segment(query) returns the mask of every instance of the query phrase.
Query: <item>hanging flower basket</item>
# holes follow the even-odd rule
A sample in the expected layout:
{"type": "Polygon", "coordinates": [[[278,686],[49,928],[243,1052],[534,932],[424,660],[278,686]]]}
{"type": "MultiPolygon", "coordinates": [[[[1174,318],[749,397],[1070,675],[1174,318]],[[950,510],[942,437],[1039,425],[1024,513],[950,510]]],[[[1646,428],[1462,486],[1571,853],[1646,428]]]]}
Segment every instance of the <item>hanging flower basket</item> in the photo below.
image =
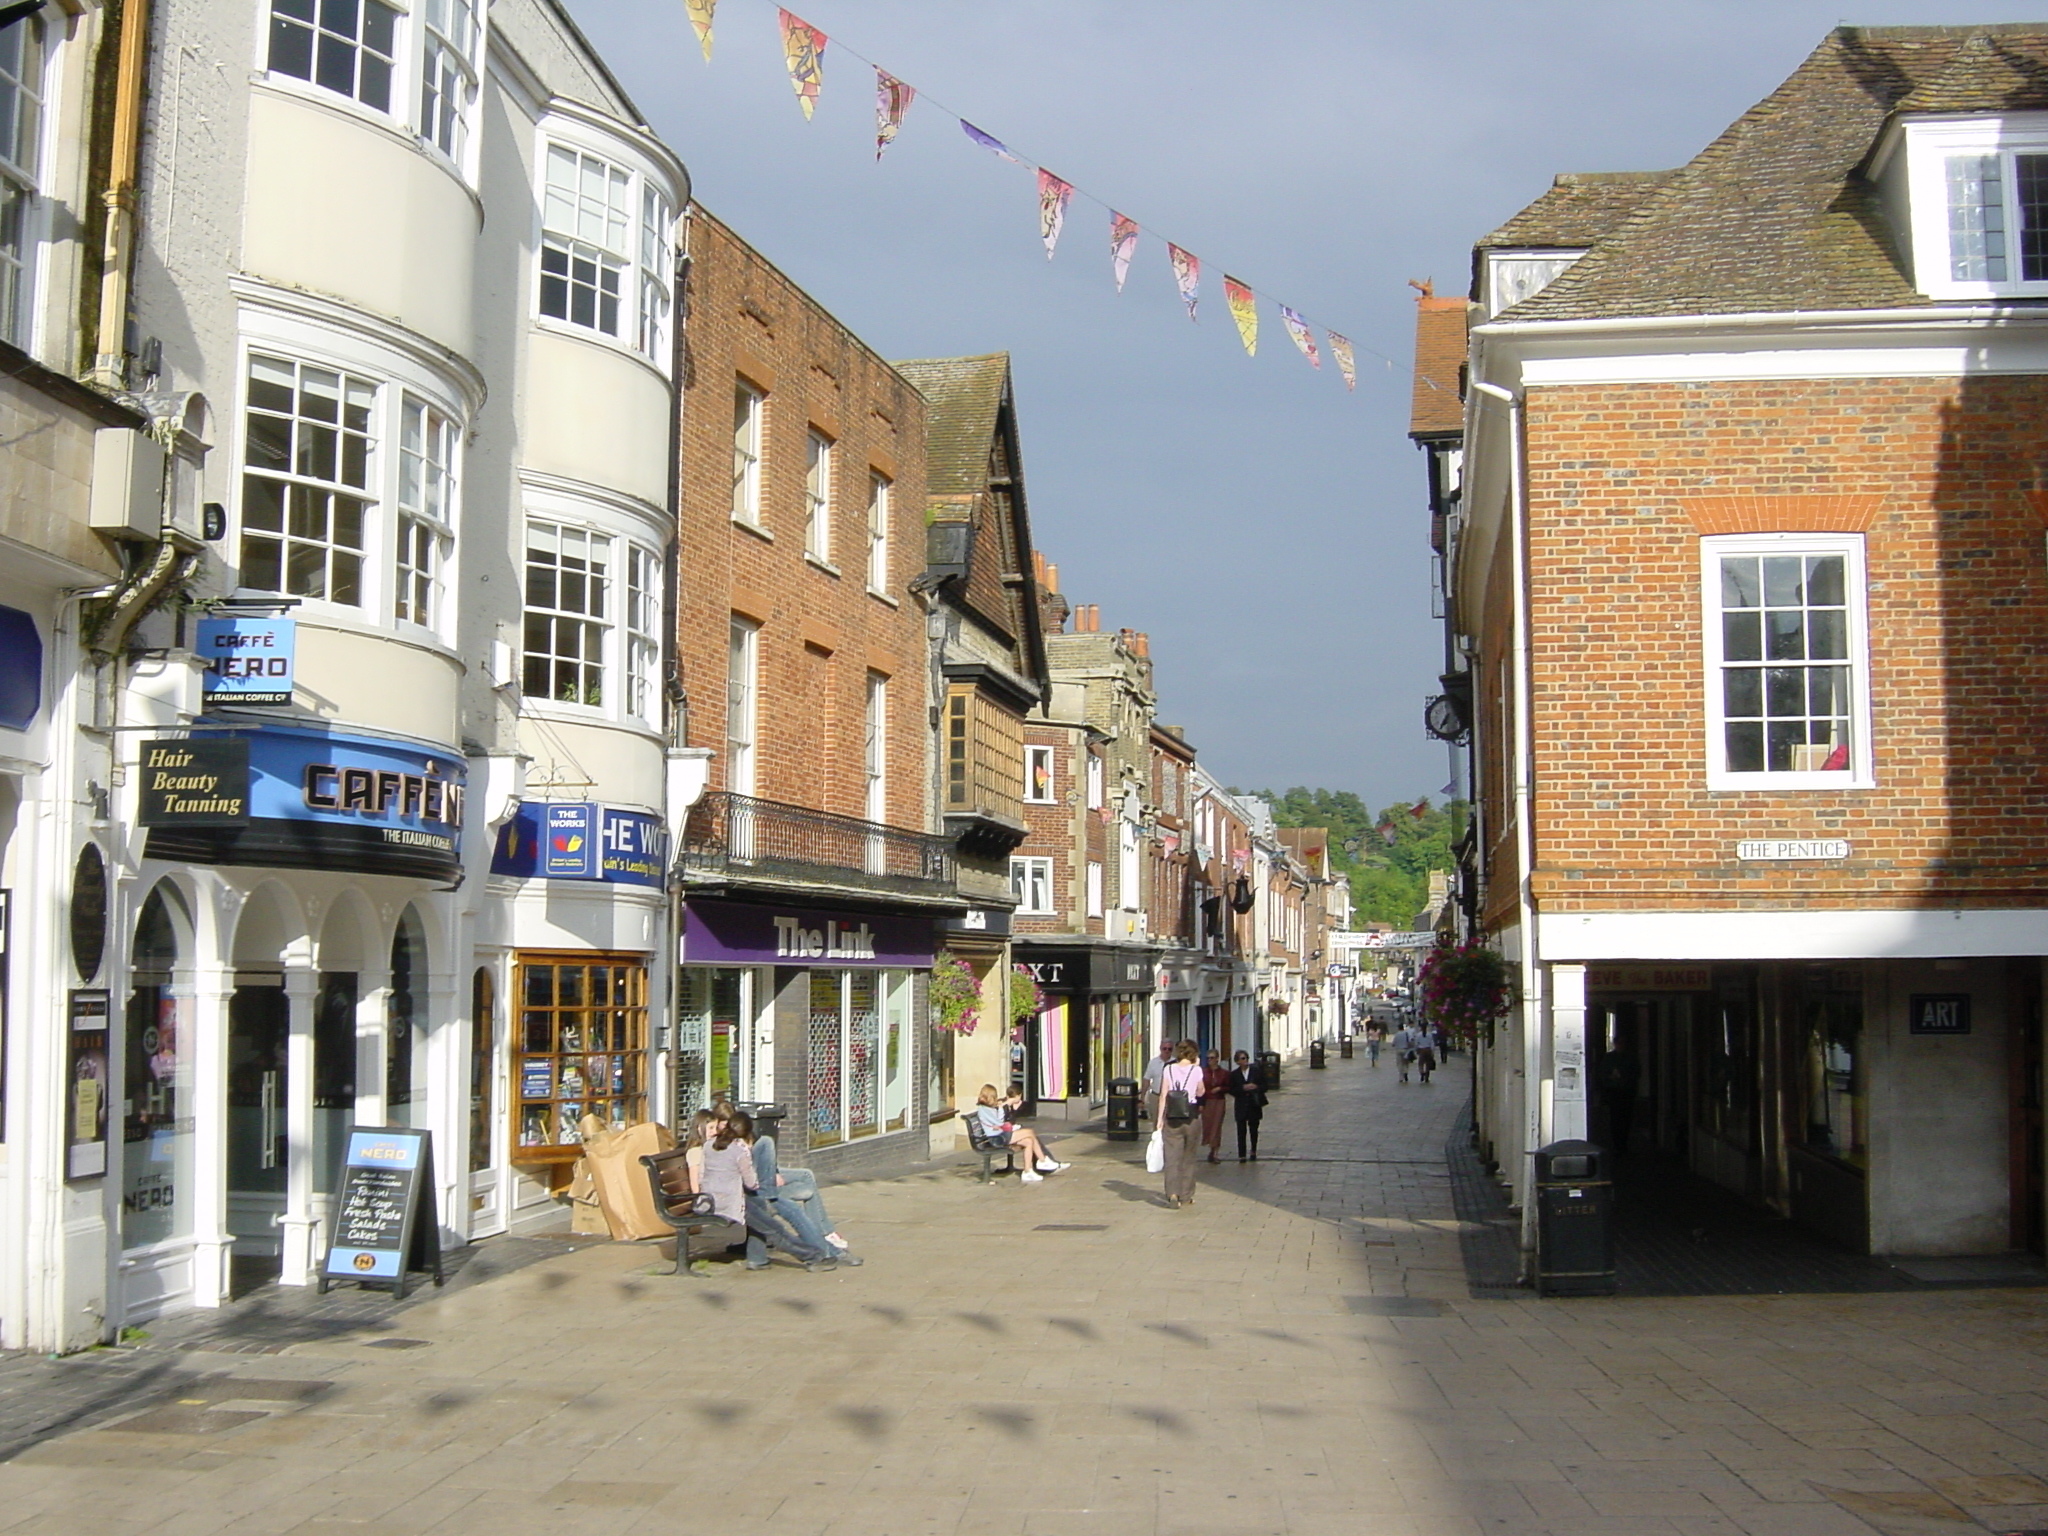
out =
{"type": "Polygon", "coordinates": [[[970,1035],[978,1028],[981,999],[981,984],[966,960],[950,951],[942,951],[935,957],[929,985],[929,1007],[932,1024],[937,1029],[957,1035],[970,1035]]]}
{"type": "Polygon", "coordinates": [[[1050,1004],[1050,999],[1041,989],[1027,966],[1019,964],[1012,967],[1008,988],[1009,1022],[1013,1028],[1042,1013],[1050,1004]]]}
{"type": "Polygon", "coordinates": [[[1289,1011],[1290,1003],[1286,997],[1271,997],[1266,1004],[1268,1013],[1276,1016],[1285,1014],[1289,1011]]]}
{"type": "Polygon", "coordinates": [[[1463,943],[1441,943],[1424,959],[1419,975],[1418,996],[1423,1017],[1458,1039],[1471,1041],[1484,1031],[1489,1039],[1493,1023],[1509,1011],[1514,999],[1514,969],[1505,957],[1477,936],[1463,943]]]}

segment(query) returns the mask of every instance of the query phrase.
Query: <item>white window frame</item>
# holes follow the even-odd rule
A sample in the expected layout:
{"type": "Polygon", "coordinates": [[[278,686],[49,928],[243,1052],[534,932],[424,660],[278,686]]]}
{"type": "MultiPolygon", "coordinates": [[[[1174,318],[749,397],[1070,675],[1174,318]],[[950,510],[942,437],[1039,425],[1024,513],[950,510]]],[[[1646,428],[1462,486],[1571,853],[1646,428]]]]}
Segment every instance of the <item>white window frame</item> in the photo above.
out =
{"type": "Polygon", "coordinates": [[[1013,856],[1010,860],[1012,890],[1017,900],[1016,914],[1022,916],[1056,916],[1053,876],[1053,858],[1045,856],[1013,856]]]}
{"type": "Polygon", "coordinates": [[[263,9],[259,66],[272,81],[290,81],[326,100],[347,102],[366,112],[400,123],[411,117],[405,105],[414,83],[406,8],[389,0],[362,0],[357,10],[357,33],[352,39],[323,30],[320,0],[268,0],[263,9]],[[320,81],[321,37],[337,38],[355,54],[351,89],[345,91],[320,81]],[[306,74],[299,74],[274,64],[277,38],[302,31],[311,33],[306,74]],[[361,59],[365,51],[388,66],[383,105],[363,98],[361,59]],[[369,47],[361,21],[370,6],[390,17],[391,43],[388,57],[369,47]]]}
{"type": "Polygon", "coordinates": [[[759,707],[759,623],[734,613],[729,622],[725,739],[726,750],[725,785],[727,792],[751,797],[757,794],[759,707]]]}
{"type": "Polygon", "coordinates": [[[522,585],[521,688],[530,703],[607,715],[617,709],[618,675],[611,658],[623,582],[621,541],[607,531],[531,514],[525,521],[521,552],[522,585]],[[550,621],[551,632],[559,633],[562,625],[576,626],[594,642],[596,653],[573,657],[556,648],[540,654],[531,649],[531,624],[536,616],[550,621]],[[561,698],[554,682],[542,691],[533,687],[535,661],[548,666],[570,665],[594,675],[595,698],[588,697],[589,682],[580,686],[585,697],[561,698]],[[553,542],[556,602],[536,607],[531,603],[537,542],[553,542]],[[573,583],[579,595],[576,601],[564,601],[563,589],[573,583]]]}
{"type": "Polygon", "coordinates": [[[399,403],[398,486],[394,515],[395,533],[393,613],[400,624],[410,623],[438,632],[442,626],[446,597],[446,575],[453,552],[456,473],[460,436],[456,423],[448,414],[412,391],[404,391],[399,403]]]}
{"type": "Polygon", "coordinates": [[[530,611],[579,618],[599,629],[600,692],[598,704],[525,695],[527,710],[655,733],[661,728],[664,703],[660,682],[661,616],[665,608],[666,566],[653,527],[612,507],[560,494],[545,488],[527,486],[518,553],[522,582],[519,673],[523,689],[526,680],[528,529],[541,524],[608,543],[605,604],[601,615],[577,615],[574,610],[541,609],[530,611]]]}
{"type": "Polygon", "coordinates": [[[805,506],[805,554],[815,562],[832,569],[832,509],[835,445],[834,439],[813,426],[807,434],[804,492],[805,506]]]}
{"type": "Polygon", "coordinates": [[[866,582],[868,591],[876,595],[887,595],[889,579],[889,526],[893,481],[879,470],[871,469],[869,478],[868,539],[866,582]]]}
{"type": "Polygon", "coordinates": [[[1028,804],[1057,804],[1057,752],[1054,746],[1027,743],[1025,747],[1025,768],[1021,799],[1028,804]],[[1033,765],[1042,762],[1045,770],[1045,793],[1041,796],[1033,792],[1037,776],[1033,765]]]}
{"type": "Polygon", "coordinates": [[[479,63],[485,36],[485,0],[419,0],[417,9],[419,77],[412,95],[417,103],[415,129],[421,143],[446,158],[466,179],[470,175],[479,89],[479,63]]]}
{"type": "Polygon", "coordinates": [[[887,755],[888,676],[870,669],[866,676],[863,754],[864,794],[864,818],[871,823],[887,824],[887,755]]]}
{"type": "Polygon", "coordinates": [[[642,156],[596,133],[580,133],[561,118],[544,123],[536,161],[532,314],[538,327],[616,347],[647,362],[666,377],[672,370],[671,326],[673,217],[667,187],[642,156]],[[602,306],[607,278],[616,282],[617,312],[613,326],[604,325],[602,306]],[[592,291],[594,310],[587,320],[576,318],[575,295],[581,288],[592,291]],[[589,281],[578,283],[579,261],[592,269],[589,281]],[[560,174],[573,159],[575,172],[566,184],[560,174]],[[599,190],[595,196],[588,176],[598,172],[599,190]],[[558,301],[561,314],[547,308],[558,301]]]}
{"type": "Polygon", "coordinates": [[[2017,114],[2003,119],[1979,117],[1943,122],[1915,122],[1906,126],[1907,198],[1916,285],[1927,296],[1939,299],[1983,299],[2048,296],[2048,265],[2039,279],[2022,279],[2016,156],[2048,155],[2048,114],[2017,114]],[[2002,240],[2007,276],[1997,280],[1960,279],[1953,276],[1948,181],[1950,161],[1959,157],[1998,156],[2001,178],[2002,240]]]}
{"type": "Polygon", "coordinates": [[[1718,791],[1861,790],[1875,787],[1864,536],[1852,534],[1775,533],[1709,536],[1700,540],[1705,739],[1707,788],[1718,791]],[[1746,556],[1843,556],[1847,626],[1846,663],[1851,673],[1851,750],[1848,771],[1730,771],[1726,766],[1726,724],[1723,687],[1722,558],[1746,556]]]}
{"type": "Polygon", "coordinates": [[[642,543],[628,541],[626,549],[626,579],[622,621],[623,706],[628,716],[656,726],[662,722],[663,711],[661,671],[665,575],[664,564],[657,552],[642,543]]]}
{"type": "Polygon", "coordinates": [[[762,531],[762,463],[767,393],[743,377],[736,377],[734,390],[733,463],[733,498],[731,511],[732,519],[756,531],[762,531]]]}
{"type": "Polygon", "coordinates": [[[1091,861],[1086,864],[1086,917],[1093,919],[1103,918],[1106,914],[1105,895],[1105,876],[1104,865],[1099,861],[1091,861]]]}
{"type": "Polygon", "coordinates": [[[1104,805],[1105,789],[1105,770],[1104,759],[1092,752],[1086,752],[1086,809],[1099,810],[1104,805]]]}
{"type": "Polygon", "coordinates": [[[47,153],[52,57],[61,47],[61,38],[54,46],[43,16],[33,15],[15,23],[7,32],[23,48],[22,78],[12,80],[15,116],[6,133],[16,140],[13,154],[0,153],[0,337],[28,352],[36,351],[38,309],[37,295],[48,226],[42,191],[47,153]],[[33,58],[27,55],[33,40],[33,58]]]}

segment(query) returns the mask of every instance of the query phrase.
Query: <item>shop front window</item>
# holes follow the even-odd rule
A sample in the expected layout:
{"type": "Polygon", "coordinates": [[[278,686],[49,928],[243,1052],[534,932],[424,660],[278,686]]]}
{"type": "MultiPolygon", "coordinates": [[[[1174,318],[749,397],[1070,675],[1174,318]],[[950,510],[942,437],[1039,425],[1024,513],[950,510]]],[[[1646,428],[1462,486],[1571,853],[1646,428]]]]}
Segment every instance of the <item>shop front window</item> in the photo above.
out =
{"type": "Polygon", "coordinates": [[[1746,1149],[1752,1136],[1756,1090],[1755,982],[1753,974],[1737,973],[1721,978],[1702,1031],[1698,1026],[1699,1015],[1695,1013],[1694,1037],[1700,1048],[1697,1069],[1699,1103],[1696,1117],[1701,1129],[1736,1147],[1746,1149]]]}
{"type": "Polygon", "coordinates": [[[1802,1063],[1803,1137],[1805,1148],[1860,1167],[1867,1161],[1867,1058],[1861,1044],[1862,1004],[1854,976],[1810,975],[1802,1005],[1803,1043],[1802,1063]]]}
{"type": "Polygon", "coordinates": [[[177,937],[162,886],[145,901],[132,947],[132,985],[126,1011],[122,1241],[130,1250],[191,1235],[194,1134],[188,1000],[173,992],[173,972],[178,960],[177,937]]]}
{"type": "Polygon", "coordinates": [[[422,1034],[418,1025],[426,983],[424,930],[416,913],[409,907],[401,918],[394,936],[386,1024],[386,1123],[394,1125],[423,1125],[427,1101],[422,1080],[422,1034]]]}
{"type": "Polygon", "coordinates": [[[313,1174],[315,1191],[328,1194],[337,1189],[341,1156],[356,1113],[357,1075],[356,1042],[359,974],[352,972],[321,973],[314,1009],[313,1174]]]}
{"type": "Polygon", "coordinates": [[[495,983],[490,969],[478,968],[472,981],[471,1022],[469,1169],[479,1173],[495,1165],[495,983]]]}
{"type": "Polygon", "coordinates": [[[518,1068],[520,1109],[516,1158],[527,1161],[565,1160],[579,1152],[586,1115],[605,1128],[619,1129],[647,1118],[643,1070],[647,1045],[646,964],[639,956],[521,954],[516,987],[520,1007],[518,1068]]]}
{"type": "Polygon", "coordinates": [[[680,976],[677,1012],[676,1079],[678,1120],[722,1098],[749,1103],[774,1097],[772,1018],[766,1003],[771,991],[745,968],[685,967],[680,976]]]}
{"type": "Polygon", "coordinates": [[[808,1032],[807,1106],[811,1146],[823,1146],[901,1128],[907,1118],[909,974],[902,971],[811,971],[808,1032]]]}

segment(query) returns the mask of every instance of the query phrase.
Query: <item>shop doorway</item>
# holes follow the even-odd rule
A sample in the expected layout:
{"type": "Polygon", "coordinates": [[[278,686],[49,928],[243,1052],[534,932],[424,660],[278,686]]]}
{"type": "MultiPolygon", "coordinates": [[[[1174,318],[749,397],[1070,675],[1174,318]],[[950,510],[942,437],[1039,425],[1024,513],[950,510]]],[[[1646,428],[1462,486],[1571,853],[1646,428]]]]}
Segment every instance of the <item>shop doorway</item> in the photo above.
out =
{"type": "Polygon", "coordinates": [[[245,1289],[244,1266],[251,1267],[250,1281],[276,1277],[282,1253],[278,1226],[286,1211],[289,1147],[287,1126],[289,1010],[281,973],[239,972],[229,1007],[226,1174],[228,1231],[234,1239],[235,1291],[245,1289]]]}
{"type": "Polygon", "coordinates": [[[2043,1011],[2037,976],[2013,976],[2009,994],[2015,999],[2012,1063],[2011,1159],[2010,1176],[2013,1248],[2038,1256],[2048,1254],[2048,1189],[2044,1189],[2044,1155],[2048,1155],[2048,1137],[2044,1137],[2044,1073],[2043,1011]]]}
{"type": "Polygon", "coordinates": [[[502,1089],[508,1070],[501,1058],[497,1025],[495,976],[489,967],[480,967],[473,973],[471,989],[469,1080],[468,1166],[470,1181],[470,1237],[494,1235],[507,1229],[506,1198],[503,1176],[502,1089]]]}
{"type": "Polygon", "coordinates": [[[1086,1102],[1089,1097],[1093,1043],[1101,1034],[1100,1012],[1107,1006],[1101,999],[1077,999],[1074,1006],[1068,1009],[1066,1051],[1067,1079],[1067,1096],[1070,1101],[1086,1102]]]}

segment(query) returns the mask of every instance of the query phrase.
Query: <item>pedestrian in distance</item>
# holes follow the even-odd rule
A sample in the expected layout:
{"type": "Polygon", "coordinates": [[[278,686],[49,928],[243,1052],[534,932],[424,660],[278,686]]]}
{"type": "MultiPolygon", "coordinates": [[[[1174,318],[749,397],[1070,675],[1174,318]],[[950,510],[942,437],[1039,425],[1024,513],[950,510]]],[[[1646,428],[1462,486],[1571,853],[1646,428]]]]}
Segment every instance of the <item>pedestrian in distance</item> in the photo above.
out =
{"type": "Polygon", "coordinates": [[[980,1118],[987,1138],[1022,1152],[1027,1160],[1020,1180],[1026,1184],[1041,1182],[1044,1174],[1062,1171],[1070,1165],[1052,1158],[1035,1131],[1017,1124],[1009,1118],[1021,1101],[1000,1098],[994,1084],[985,1084],[980,1091],[974,1114],[980,1118]]]}
{"type": "Polygon", "coordinates": [[[1217,1052],[1207,1052],[1203,1062],[1204,1086],[1201,1107],[1201,1141],[1208,1154],[1207,1161],[1212,1164],[1220,1162],[1223,1119],[1229,1107],[1230,1071],[1223,1066],[1217,1052]]]}
{"type": "Polygon", "coordinates": [[[1232,1097],[1240,1163],[1246,1162],[1249,1144],[1249,1160],[1257,1160],[1259,1135],[1267,1096],[1263,1073],[1243,1050],[1235,1054],[1235,1064],[1229,1075],[1229,1091],[1232,1097]]]}
{"type": "Polygon", "coordinates": [[[1427,1026],[1416,1032],[1415,1062],[1420,1083],[1429,1084],[1437,1063],[1436,1041],[1433,1033],[1427,1026]]]}
{"type": "Polygon", "coordinates": [[[1169,1039],[1162,1039],[1157,1056],[1148,1062],[1143,1074],[1144,1110],[1146,1118],[1157,1119],[1158,1099],[1164,1074],[1174,1060],[1176,1043],[1169,1039]]]}
{"type": "Polygon", "coordinates": [[[1384,1038],[1384,1029],[1375,1021],[1368,1026],[1366,1033],[1366,1050],[1369,1067],[1376,1070],[1384,1038]]]}
{"type": "Polygon", "coordinates": [[[1405,1023],[1392,1037],[1391,1046],[1394,1052],[1399,1073],[1399,1082],[1406,1085],[1410,1079],[1410,1069],[1415,1059],[1413,1031],[1405,1023]]]}
{"type": "Polygon", "coordinates": [[[1193,1206],[1201,1122],[1200,1111],[1205,1079],[1194,1042],[1182,1041],[1176,1048],[1174,1062],[1164,1070],[1155,1126],[1163,1141],[1165,1194],[1169,1205],[1180,1209],[1193,1206]]]}

